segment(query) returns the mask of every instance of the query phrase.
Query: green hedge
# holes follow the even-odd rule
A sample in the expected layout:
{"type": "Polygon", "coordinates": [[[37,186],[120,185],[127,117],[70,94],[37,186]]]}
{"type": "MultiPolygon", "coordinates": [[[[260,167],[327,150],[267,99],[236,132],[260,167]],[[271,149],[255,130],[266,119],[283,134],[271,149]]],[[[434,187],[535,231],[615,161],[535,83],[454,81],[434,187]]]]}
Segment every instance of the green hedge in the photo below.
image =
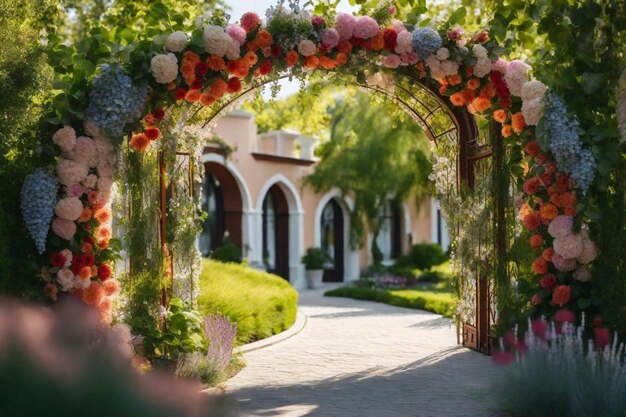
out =
{"type": "Polygon", "coordinates": [[[223,263],[211,260],[205,260],[203,273],[200,278],[200,293],[198,299],[199,310],[203,315],[218,313],[228,316],[238,326],[237,345],[263,339],[288,329],[294,322],[296,317],[298,294],[288,282],[278,276],[258,271],[241,264],[223,263]]]}
{"type": "Polygon", "coordinates": [[[359,300],[363,300],[379,302],[395,306],[408,308],[425,310],[440,314],[446,317],[452,317],[455,303],[452,294],[448,292],[443,292],[439,289],[411,290],[386,290],[358,287],[342,287],[325,293],[326,296],[351,298],[359,300]]]}

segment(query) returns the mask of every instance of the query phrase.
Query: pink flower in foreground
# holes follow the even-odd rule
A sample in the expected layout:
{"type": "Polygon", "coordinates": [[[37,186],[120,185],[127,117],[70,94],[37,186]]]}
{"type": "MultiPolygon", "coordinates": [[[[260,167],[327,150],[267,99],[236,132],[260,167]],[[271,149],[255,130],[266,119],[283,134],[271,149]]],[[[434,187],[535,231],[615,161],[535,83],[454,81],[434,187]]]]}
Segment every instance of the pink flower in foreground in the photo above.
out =
{"type": "Polygon", "coordinates": [[[565,236],[571,234],[573,225],[573,218],[569,216],[559,215],[550,222],[548,229],[550,235],[555,238],[565,236]]]}
{"type": "Polygon", "coordinates": [[[515,361],[515,357],[513,353],[511,352],[506,351],[494,350],[492,357],[493,364],[505,366],[510,364],[514,362],[515,361]]]}
{"type": "Polygon", "coordinates": [[[575,315],[572,311],[565,309],[563,309],[558,311],[555,315],[555,319],[557,322],[564,323],[573,323],[575,319],[575,315]]]}

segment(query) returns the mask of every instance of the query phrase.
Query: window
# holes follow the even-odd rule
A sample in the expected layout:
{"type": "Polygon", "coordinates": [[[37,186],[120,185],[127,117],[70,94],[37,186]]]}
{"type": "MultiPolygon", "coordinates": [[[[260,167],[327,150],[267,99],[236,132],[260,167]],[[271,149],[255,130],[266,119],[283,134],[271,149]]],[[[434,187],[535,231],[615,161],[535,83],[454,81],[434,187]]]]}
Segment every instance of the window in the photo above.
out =
{"type": "Polygon", "coordinates": [[[269,270],[272,271],[276,269],[276,214],[274,197],[271,192],[268,192],[263,203],[263,254],[264,262],[269,270]]]}
{"type": "Polygon", "coordinates": [[[401,229],[402,225],[401,214],[398,204],[396,204],[390,199],[385,206],[382,219],[381,229],[378,236],[377,241],[378,246],[383,256],[383,262],[387,261],[388,262],[401,256],[402,252],[402,233],[401,229]]]}
{"type": "Polygon", "coordinates": [[[321,218],[321,248],[325,251],[328,256],[328,259],[324,269],[333,269],[336,251],[335,244],[335,209],[333,204],[334,200],[327,204],[323,210],[321,218]]]}
{"type": "Polygon", "coordinates": [[[222,190],[218,182],[211,173],[206,173],[203,184],[203,188],[201,204],[202,210],[208,214],[203,224],[203,230],[199,239],[199,249],[202,255],[206,257],[222,243],[224,231],[224,216],[223,197],[222,190]]]}

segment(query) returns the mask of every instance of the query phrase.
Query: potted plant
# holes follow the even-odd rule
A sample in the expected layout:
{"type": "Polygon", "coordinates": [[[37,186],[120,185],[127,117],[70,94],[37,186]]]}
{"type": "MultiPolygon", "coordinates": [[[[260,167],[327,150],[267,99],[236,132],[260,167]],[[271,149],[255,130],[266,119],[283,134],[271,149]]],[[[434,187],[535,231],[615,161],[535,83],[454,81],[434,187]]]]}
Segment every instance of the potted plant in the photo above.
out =
{"type": "Polygon", "coordinates": [[[304,263],[306,271],[307,286],[311,289],[317,289],[321,287],[324,270],[324,266],[328,259],[327,254],[320,248],[309,248],[306,253],[302,258],[302,262],[304,263]]]}

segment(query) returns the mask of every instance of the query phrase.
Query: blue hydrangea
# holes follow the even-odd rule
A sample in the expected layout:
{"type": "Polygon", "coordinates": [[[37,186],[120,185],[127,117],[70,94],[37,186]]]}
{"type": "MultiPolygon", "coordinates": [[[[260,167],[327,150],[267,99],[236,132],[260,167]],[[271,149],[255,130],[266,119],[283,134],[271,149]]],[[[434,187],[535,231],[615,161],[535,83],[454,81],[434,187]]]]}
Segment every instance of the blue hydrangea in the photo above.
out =
{"type": "Polygon", "coordinates": [[[86,112],[87,120],[93,122],[102,130],[108,130],[113,136],[118,137],[122,136],[126,125],[140,118],[145,105],[147,90],[146,86],[140,87],[133,85],[131,78],[120,69],[104,63],[100,69],[100,73],[94,78],[89,95],[89,102],[86,112]]]}
{"type": "Polygon", "coordinates": [[[590,149],[583,149],[579,134],[580,128],[577,119],[568,115],[565,103],[561,97],[554,93],[549,93],[544,96],[544,105],[543,128],[539,133],[538,139],[544,149],[550,149],[556,160],[558,169],[569,174],[584,194],[586,194],[595,176],[596,161],[590,149]]]}
{"type": "Polygon", "coordinates": [[[442,46],[442,40],[439,34],[435,30],[425,27],[427,28],[418,28],[413,31],[412,36],[412,45],[414,50],[422,60],[426,59],[429,55],[435,53],[442,46]]]}
{"type": "Polygon", "coordinates": [[[51,174],[43,169],[39,168],[25,178],[21,191],[21,209],[23,218],[39,253],[45,252],[47,236],[53,216],[53,212],[57,199],[57,194],[59,185],[55,177],[51,174]]]}

